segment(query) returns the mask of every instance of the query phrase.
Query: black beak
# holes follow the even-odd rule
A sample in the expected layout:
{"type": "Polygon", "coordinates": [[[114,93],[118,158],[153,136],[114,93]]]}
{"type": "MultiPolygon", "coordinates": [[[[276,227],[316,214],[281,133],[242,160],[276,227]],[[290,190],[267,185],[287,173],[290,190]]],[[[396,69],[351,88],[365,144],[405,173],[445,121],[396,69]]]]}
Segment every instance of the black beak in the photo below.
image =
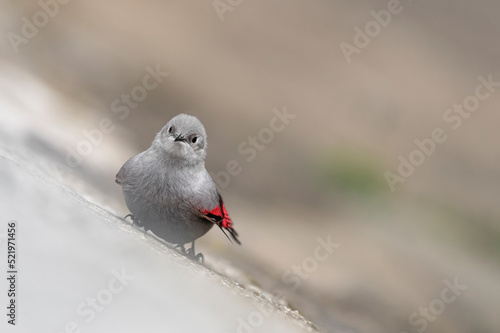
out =
{"type": "Polygon", "coordinates": [[[174,142],[179,141],[186,141],[186,139],[180,135],[176,137],[174,141],[174,142]]]}

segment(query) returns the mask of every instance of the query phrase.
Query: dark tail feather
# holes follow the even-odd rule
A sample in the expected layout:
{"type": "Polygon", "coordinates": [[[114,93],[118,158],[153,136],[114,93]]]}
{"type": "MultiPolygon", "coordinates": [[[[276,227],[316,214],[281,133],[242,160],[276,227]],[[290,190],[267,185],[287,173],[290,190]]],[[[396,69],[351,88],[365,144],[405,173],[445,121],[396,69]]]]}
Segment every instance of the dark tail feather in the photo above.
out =
{"type": "Polygon", "coordinates": [[[218,225],[220,229],[223,233],[228,239],[228,240],[232,242],[231,238],[229,238],[229,237],[224,230],[220,225],[218,225]]]}
{"type": "Polygon", "coordinates": [[[233,242],[233,240],[239,245],[241,245],[241,243],[237,237],[238,237],[238,234],[234,229],[230,228],[225,229],[221,227],[223,226],[218,225],[221,230],[228,239],[232,242],[233,242]],[[228,231],[231,237],[231,238],[226,234],[226,230],[228,231]]]}
{"type": "Polygon", "coordinates": [[[229,228],[227,229],[233,239],[237,244],[241,245],[241,243],[238,238],[238,234],[233,228],[229,228]]]}

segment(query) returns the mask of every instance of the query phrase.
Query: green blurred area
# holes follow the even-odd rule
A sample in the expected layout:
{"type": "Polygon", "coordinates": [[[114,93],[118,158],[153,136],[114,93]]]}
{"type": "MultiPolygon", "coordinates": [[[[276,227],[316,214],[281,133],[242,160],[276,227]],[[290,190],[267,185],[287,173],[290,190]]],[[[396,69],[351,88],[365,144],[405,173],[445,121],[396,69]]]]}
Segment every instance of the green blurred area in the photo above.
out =
{"type": "Polygon", "coordinates": [[[313,172],[317,176],[316,181],[318,186],[324,190],[327,190],[341,194],[347,194],[365,196],[374,196],[386,194],[387,189],[387,185],[383,176],[383,170],[373,157],[363,156],[351,151],[338,151],[323,157],[322,161],[317,164],[317,172],[313,172]]]}

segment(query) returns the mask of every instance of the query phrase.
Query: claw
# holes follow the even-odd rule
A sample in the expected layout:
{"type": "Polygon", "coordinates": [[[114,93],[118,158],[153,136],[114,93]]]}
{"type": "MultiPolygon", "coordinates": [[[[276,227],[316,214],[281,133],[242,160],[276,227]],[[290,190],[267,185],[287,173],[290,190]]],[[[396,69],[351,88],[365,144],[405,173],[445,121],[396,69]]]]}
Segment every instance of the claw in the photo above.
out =
{"type": "Polygon", "coordinates": [[[201,264],[205,263],[204,262],[204,255],[201,253],[199,253],[196,255],[195,256],[196,261],[197,261],[201,264]]]}
{"type": "MultiPolygon", "coordinates": [[[[190,259],[194,261],[196,261],[203,265],[204,261],[204,257],[202,253],[200,253],[196,254],[195,249],[194,242],[193,240],[192,245],[187,251],[185,250],[184,249],[184,254],[190,259]]],[[[183,248],[184,248],[183,244],[182,247],[183,248]]],[[[178,246],[180,246],[179,244],[178,246]]]]}
{"type": "MultiPolygon", "coordinates": [[[[139,226],[137,227],[141,228],[145,226],[134,216],[134,215],[130,214],[126,215],[123,219],[124,220],[126,220],[129,216],[130,218],[133,222],[132,226],[139,226]]],[[[147,230],[146,231],[147,233],[147,230]]]]}
{"type": "Polygon", "coordinates": [[[187,254],[187,252],[184,246],[185,245],[177,244],[175,247],[175,249],[179,249],[180,252],[185,255],[187,254]]]}

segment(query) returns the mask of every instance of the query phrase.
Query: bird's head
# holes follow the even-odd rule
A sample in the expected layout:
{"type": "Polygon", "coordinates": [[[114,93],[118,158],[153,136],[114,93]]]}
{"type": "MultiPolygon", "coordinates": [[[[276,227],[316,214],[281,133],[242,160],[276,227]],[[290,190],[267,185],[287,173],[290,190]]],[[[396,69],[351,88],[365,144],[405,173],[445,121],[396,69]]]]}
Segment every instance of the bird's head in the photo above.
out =
{"type": "Polygon", "coordinates": [[[158,149],[166,154],[166,157],[170,160],[178,162],[181,166],[192,165],[197,165],[204,162],[206,156],[207,144],[207,137],[204,126],[196,117],[184,114],[179,114],[170,120],[157,135],[153,143],[153,147],[158,149]]]}

